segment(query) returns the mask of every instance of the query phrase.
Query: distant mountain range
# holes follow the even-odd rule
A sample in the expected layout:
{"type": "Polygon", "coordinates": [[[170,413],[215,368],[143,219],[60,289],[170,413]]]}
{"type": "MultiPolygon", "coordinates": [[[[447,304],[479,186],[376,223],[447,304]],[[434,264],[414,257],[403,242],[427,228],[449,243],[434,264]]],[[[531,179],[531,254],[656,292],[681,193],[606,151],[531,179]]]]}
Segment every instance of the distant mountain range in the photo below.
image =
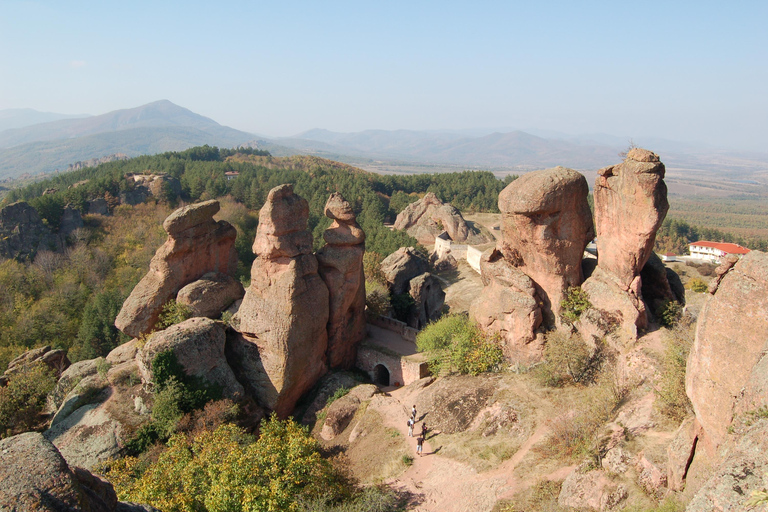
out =
{"type": "MultiPolygon", "coordinates": [[[[0,111],[0,179],[66,170],[70,164],[117,153],[133,156],[183,150],[193,146],[206,144],[227,147],[254,145],[275,155],[309,154],[340,161],[377,172],[433,172],[442,170],[489,169],[501,174],[522,172],[560,165],[577,169],[585,173],[592,184],[595,170],[620,161],[619,153],[628,149],[630,139],[603,134],[592,134],[577,136],[548,131],[528,132],[510,129],[485,130],[481,129],[432,131],[394,130],[369,130],[352,133],[341,133],[320,129],[309,130],[292,137],[266,139],[225,126],[166,100],[162,100],[135,108],[120,110],[97,116],[79,117],[20,109],[0,111]]],[[[764,185],[768,182],[768,155],[727,152],[692,144],[644,137],[633,142],[660,154],[668,169],[668,181],[689,182],[694,173],[705,176],[714,188],[725,178],[742,181],[747,178],[764,185]]]]}
{"type": "MultiPolygon", "coordinates": [[[[254,139],[255,135],[220,125],[212,120],[165,100],[161,100],[135,108],[116,111],[96,116],[62,119],[23,126],[0,131],[0,178],[15,177],[26,174],[39,174],[67,168],[71,163],[123,152],[129,156],[182,150],[198,145],[206,144],[229,147],[245,144],[254,139]]],[[[0,110],[0,119],[9,112],[0,110]]],[[[17,123],[22,119],[16,115],[17,123]]]]}

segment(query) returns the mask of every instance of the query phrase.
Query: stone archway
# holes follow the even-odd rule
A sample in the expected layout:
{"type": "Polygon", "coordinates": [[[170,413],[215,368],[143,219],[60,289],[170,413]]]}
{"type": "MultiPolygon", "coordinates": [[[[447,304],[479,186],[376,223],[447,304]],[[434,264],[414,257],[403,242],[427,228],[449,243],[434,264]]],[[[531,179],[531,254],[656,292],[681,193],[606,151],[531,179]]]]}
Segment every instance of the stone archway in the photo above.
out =
{"type": "Polygon", "coordinates": [[[385,386],[390,386],[390,373],[388,369],[382,364],[378,364],[373,368],[374,378],[374,383],[378,385],[385,386]]]}

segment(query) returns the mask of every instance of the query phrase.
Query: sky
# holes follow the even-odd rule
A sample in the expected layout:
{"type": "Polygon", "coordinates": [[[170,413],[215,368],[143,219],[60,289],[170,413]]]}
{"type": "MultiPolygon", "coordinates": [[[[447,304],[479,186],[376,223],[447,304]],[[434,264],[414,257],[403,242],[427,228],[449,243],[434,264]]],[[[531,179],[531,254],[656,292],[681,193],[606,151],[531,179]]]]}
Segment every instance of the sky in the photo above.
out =
{"type": "Polygon", "coordinates": [[[768,3],[764,1],[564,2],[530,1],[446,1],[206,2],[16,1],[0,0],[0,108],[26,108],[68,114],[98,114],[166,99],[227,126],[267,136],[290,136],[315,127],[345,132],[373,129],[461,129],[503,127],[579,134],[600,133],[625,137],[655,137],[704,143],[721,148],[767,151],[768,133],[768,3]]]}

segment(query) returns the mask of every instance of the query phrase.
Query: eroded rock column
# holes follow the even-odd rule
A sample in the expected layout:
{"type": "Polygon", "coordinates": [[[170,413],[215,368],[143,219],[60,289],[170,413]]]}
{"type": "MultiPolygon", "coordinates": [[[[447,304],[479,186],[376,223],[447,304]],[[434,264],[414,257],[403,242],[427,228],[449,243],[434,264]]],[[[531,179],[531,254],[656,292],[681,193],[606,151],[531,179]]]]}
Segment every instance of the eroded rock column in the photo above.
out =
{"type": "Polygon", "coordinates": [[[327,351],[328,363],[331,368],[349,369],[353,367],[356,359],[357,347],[365,337],[365,281],[363,262],[365,234],[356,221],[356,217],[349,203],[339,193],[334,193],[328,199],[323,213],[334,221],[323,235],[326,245],[316,254],[319,264],[319,274],[328,287],[330,298],[328,329],[328,347],[327,351]]]}
{"type": "Polygon", "coordinates": [[[257,257],[252,266],[251,281],[239,310],[233,318],[233,325],[241,335],[230,341],[228,348],[228,358],[240,378],[265,406],[273,410],[282,418],[291,413],[297,401],[327,370],[325,355],[328,344],[329,294],[327,286],[318,274],[318,260],[312,252],[312,236],[307,227],[309,209],[307,201],[294,193],[292,185],[285,184],[271,190],[259,216],[259,223],[253,249],[257,257]]]}

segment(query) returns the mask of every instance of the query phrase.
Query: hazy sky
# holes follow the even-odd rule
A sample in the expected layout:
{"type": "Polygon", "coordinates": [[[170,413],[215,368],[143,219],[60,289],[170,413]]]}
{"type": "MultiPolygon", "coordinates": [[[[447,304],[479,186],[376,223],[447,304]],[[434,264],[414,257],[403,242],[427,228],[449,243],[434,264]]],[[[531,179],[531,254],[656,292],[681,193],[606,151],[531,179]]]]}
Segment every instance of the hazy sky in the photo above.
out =
{"type": "Polygon", "coordinates": [[[768,1],[561,2],[397,1],[311,2],[146,2],[0,1],[0,109],[28,107],[44,111],[97,114],[166,99],[232,127],[267,135],[290,135],[316,127],[334,130],[510,127],[580,133],[598,132],[621,136],[654,136],[748,149],[768,150],[768,1]]]}

